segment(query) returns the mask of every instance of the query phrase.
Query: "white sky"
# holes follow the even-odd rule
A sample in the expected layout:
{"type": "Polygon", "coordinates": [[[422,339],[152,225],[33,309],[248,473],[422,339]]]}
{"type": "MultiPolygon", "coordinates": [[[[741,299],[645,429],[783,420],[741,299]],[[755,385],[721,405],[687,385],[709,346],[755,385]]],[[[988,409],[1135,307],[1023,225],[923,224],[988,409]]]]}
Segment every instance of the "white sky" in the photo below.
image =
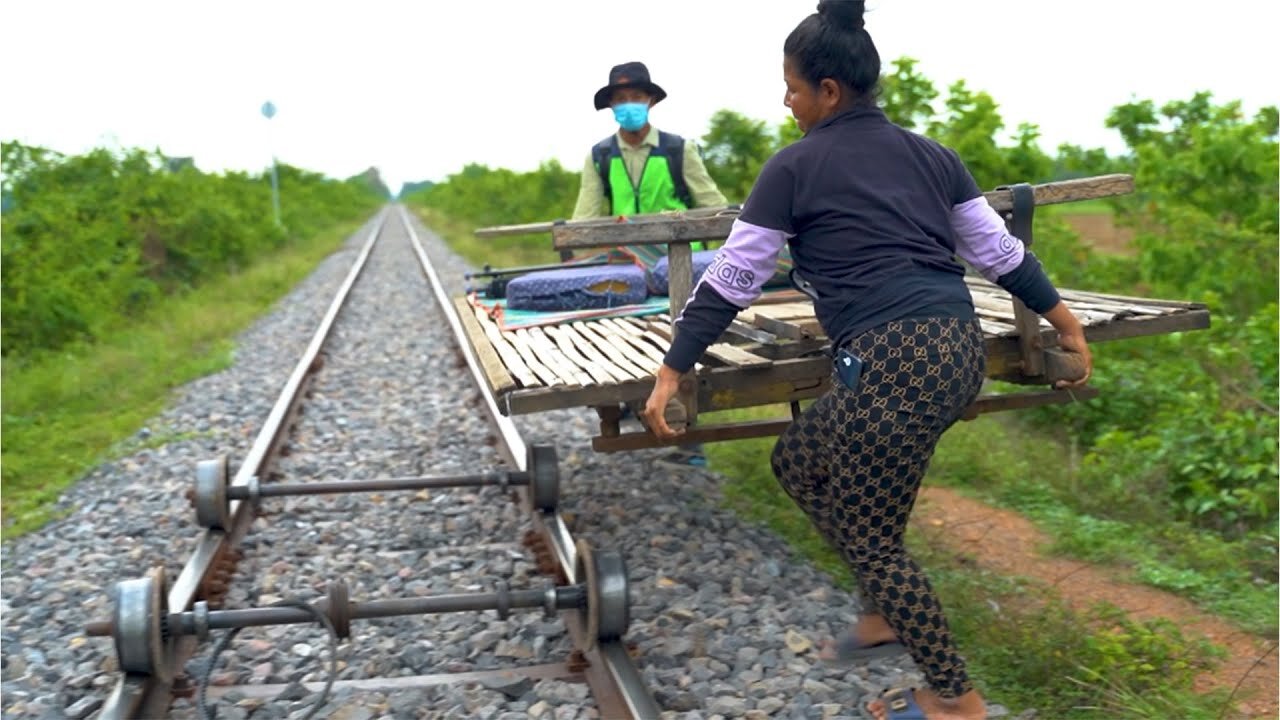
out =
{"type": "MultiPolygon", "coordinates": [[[[344,4],[229,0],[194,2],[8,0],[0,6],[0,137],[76,154],[97,146],[158,148],[169,155],[192,156],[204,170],[262,169],[273,151],[283,162],[342,178],[376,164],[394,192],[404,180],[441,179],[469,161],[524,170],[552,157],[577,170],[591,144],[616,128],[608,111],[595,112],[590,100],[613,64],[641,59],[670,96],[651,113],[654,125],[690,137],[701,137],[713,112],[726,107],[772,123],[782,119],[781,45],[792,28],[816,6],[816,0],[654,0],[621,4],[596,0],[463,0],[400,2],[361,0],[344,4]],[[279,108],[274,121],[265,121],[259,110],[268,98],[279,108]]],[[[1040,124],[1046,151],[1063,142],[1120,150],[1119,137],[1102,126],[1109,109],[1134,97],[1161,102],[1209,89],[1218,100],[1241,99],[1249,111],[1278,102],[1276,43],[1280,4],[1272,0],[966,0],[869,0],[867,24],[885,63],[909,54],[941,89],[960,77],[995,97],[1010,130],[1023,120],[1040,124]]]]}

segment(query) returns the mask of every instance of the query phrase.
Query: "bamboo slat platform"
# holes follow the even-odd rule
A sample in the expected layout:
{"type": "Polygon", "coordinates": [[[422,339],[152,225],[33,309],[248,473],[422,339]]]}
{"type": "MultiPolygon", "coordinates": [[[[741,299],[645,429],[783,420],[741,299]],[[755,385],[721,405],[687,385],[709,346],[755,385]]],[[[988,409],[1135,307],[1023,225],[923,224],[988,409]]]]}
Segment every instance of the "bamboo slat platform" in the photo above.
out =
{"type": "MultiPolygon", "coordinates": [[[[593,319],[504,332],[480,310],[461,298],[456,302],[472,344],[484,366],[489,385],[504,412],[514,414],[642,400],[670,343],[669,316],[593,319]]],[[[723,341],[711,347],[698,368],[702,386],[720,389],[824,378],[830,373],[829,359],[820,351],[828,342],[813,315],[812,305],[806,301],[755,306],[741,313],[723,341]]],[[[1092,343],[1206,328],[1209,324],[1208,310],[1201,304],[1061,290],[1061,295],[1080,318],[1092,343]]],[[[1018,371],[1018,333],[1013,323],[1012,299],[1004,290],[982,279],[967,278],[988,347],[988,376],[1017,383],[1025,380],[1018,371]]],[[[722,393],[699,405],[704,411],[740,406],[751,396],[728,398],[722,393]]],[[[1046,347],[1056,346],[1056,333],[1041,319],[1041,328],[1046,347]]],[[[761,401],[795,400],[791,393],[781,398],[775,394],[761,401]]]]}

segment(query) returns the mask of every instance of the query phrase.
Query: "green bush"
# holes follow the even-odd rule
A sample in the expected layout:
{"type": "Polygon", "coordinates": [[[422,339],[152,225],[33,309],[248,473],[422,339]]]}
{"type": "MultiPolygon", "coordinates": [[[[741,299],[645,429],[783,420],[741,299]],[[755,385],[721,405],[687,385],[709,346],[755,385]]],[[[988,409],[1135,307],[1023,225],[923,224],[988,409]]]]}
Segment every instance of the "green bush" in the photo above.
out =
{"type": "Polygon", "coordinates": [[[92,341],[123,322],[137,319],[163,297],[240,268],[296,239],[372,211],[383,200],[360,183],[336,181],[284,165],[279,172],[284,227],[275,224],[268,178],[241,173],[205,174],[188,163],[173,163],[158,153],[130,150],[115,153],[101,148],[76,157],[15,143],[0,145],[5,173],[2,227],[3,325],[0,341],[7,359],[58,349],[76,340],[92,341]]]}

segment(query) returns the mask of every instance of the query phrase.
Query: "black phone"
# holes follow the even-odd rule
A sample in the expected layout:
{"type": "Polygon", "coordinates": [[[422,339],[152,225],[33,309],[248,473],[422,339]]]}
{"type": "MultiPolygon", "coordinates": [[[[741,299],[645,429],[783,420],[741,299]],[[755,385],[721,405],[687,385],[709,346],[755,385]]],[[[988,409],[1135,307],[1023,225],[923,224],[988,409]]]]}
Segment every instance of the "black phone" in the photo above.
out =
{"type": "Polygon", "coordinates": [[[863,368],[863,361],[851,353],[846,349],[842,348],[838,352],[835,359],[836,372],[838,377],[845,387],[851,390],[857,390],[858,388],[863,368]]]}

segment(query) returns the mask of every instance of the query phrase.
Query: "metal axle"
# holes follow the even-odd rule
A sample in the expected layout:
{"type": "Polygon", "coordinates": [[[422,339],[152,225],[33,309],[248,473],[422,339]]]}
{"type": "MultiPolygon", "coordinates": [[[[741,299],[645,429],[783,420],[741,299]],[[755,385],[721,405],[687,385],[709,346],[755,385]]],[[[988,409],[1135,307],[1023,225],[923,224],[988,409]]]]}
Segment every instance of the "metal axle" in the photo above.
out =
{"type": "Polygon", "coordinates": [[[308,483],[229,486],[226,497],[231,500],[255,499],[259,497],[272,497],[411,490],[460,487],[507,486],[528,485],[529,473],[518,471],[500,471],[491,473],[436,476],[391,478],[363,481],[333,481],[308,483]]]}
{"type": "MultiPolygon", "coordinates": [[[[315,602],[315,607],[335,621],[474,611],[497,610],[504,619],[510,609],[542,608],[550,617],[560,610],[585,607],[588,593],[584,585],[556,586],[550,584],[544,589],[508,590],[504,582],[499,582],[497,591],[485,593],[440,595],[433,597],[346,602],[344,607],[338,607],[332,590],[329,598],[315,602]]],[[[216,610],[210,610],[205,605],[194,610],[167,614],[166,632],[170,635],[191,635],[203,637],[211,630],[308,623],[316,622],[315,615],[301,608],[288,606],[216,610]]],[[[113,630],[111,622],[96,622],[86,625],[86,634],[93,636],[110,636],[113,630]]],[[[345,587],[338,591],[345,596],[345,587]]]]}
{"type": "Polygon", "coordinates": [[[199,462],[190,498],[196,511],[197,524],[205,528],[228,529],[231,518],[231,502],[236,501],[258,502],[262,497],[274,497],[366,492],[377,492],[441,488],[497,486],[501,487],[520,486],[528,488],[527,496],[533,508],[539,510],[554,510],[558,503],[559,491],[558,461],[554,448],[549,446],[530,446],[527,451],[526,471],[507,470],[476,474],[390,478],[361,481],[337,481],[285,484],[262,484],[255,475],[238,484],[232,484],[226,456],[199,462]]]}
{"type": "Polygon", "coordinates": [[[155,568],[143,578],[120,582],[116,589],[116,607],[111,620],[88,623],[84,631],[91,636],[111,636],[114,640],[120,668],[126,672],[171,677],[175,638],[182,636],[208,637],[210,630],[316,622],[317,610],[338,638],[349,638],[351,620],[458,612],[495,610],[502,619],[513,609],[541,608],[549,618],[564,610],[582,610],[587,644],[622,637],[629,623],[629,586],[622,556],[616,552],[593,552],[588,543],[578,542],[577,583],[558,587],[550,580],[543,589],[509,590],[505,581],[498,581],[494,592],[351,602],[345,582],[330,583],[326,597],[307,606],[285,605],[258,608],[211,610],[206,601],[197,601],[189,611],[170,612],[167,602],[167,581],[162,568],[155,568]]]}

